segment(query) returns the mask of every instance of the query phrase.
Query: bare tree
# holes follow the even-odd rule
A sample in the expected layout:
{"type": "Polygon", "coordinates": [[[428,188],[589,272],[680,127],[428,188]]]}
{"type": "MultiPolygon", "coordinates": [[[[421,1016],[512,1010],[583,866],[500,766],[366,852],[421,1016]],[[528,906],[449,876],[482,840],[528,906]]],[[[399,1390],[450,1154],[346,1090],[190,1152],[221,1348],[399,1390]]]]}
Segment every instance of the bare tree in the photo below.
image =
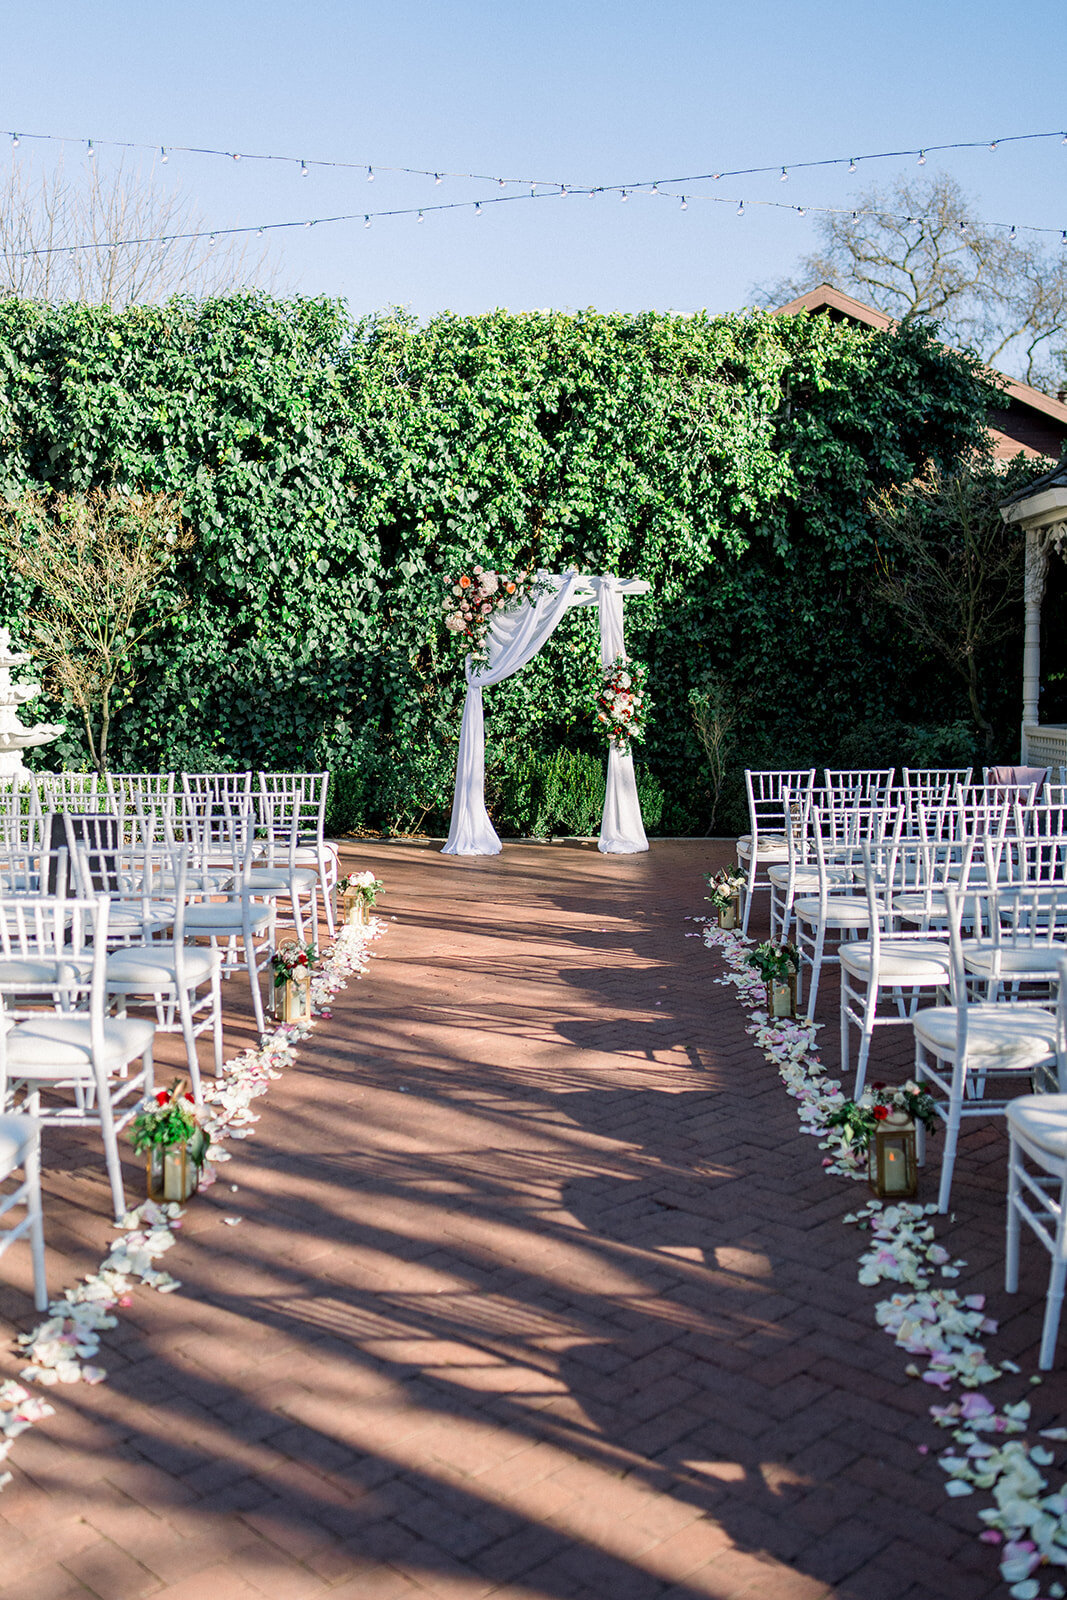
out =
{"type": "Polygon", "coordinates": [[[749,697],[739,693],[721,674],[711,671],[707,675],[701,687],[692,689],[689,696],[690,711],[697,736],[706,758],[710,780],[710,818],[707,832],[709,836],[717,822],[722,793],[735,740],[736,725],[749,697]]]}
{"type": "Polygon", "coordinates": [[[1006,529],[998,507],[1008,489],[1003,476],[993,468],[977,466],[950,476],[932,467],[920,481],[884,491],[868,505],[882,537],[880,564],[870,577],[875,594],[894,608],[914,642],[938,656],[964,683],[974,724],[980,730],[987,755],[992,755],[994,731],[985,709],[982,678],[987,653],[1017,626],[1022,594],[1023,546],[1016,530],[1006,529]]]}
{"type": "Polygon", "coordinates": [[[180,237],[205,232],[205,224],[178,188],[164,185],[157,170],[104,165],[100,154],[71,176],[61,162],[52,168],[29,166],[15,160],[0,188],[0,293],[52,302],[78,300],[115,307],[159,301],[180,292],[203,296],[223,293],[254,284],[266,287],[273,276],[265,254],[248,254],[243,243],[224,239],[213,245],[207,237],[180,237]]]}
{"type": "Polygon", "coordinates": [[[22,618],[57,689],[78,708],[84,723],[92,761],[100,772],[106,771],[109,734],[114,714],[130,700],[136,679],[134,657],[140,644],[188,603],[174,585],[164,587],[179,555],[191,548],[194,539],[182,523],[180,503],[165,494],[112,490],[94,489],[87,494],[30,492],[0,509],[0,551],[16,575],[34,587],[36,598],[22,618]]]}
{"type": "Polygon", "coordinates": [[[801,261],[797,274],[781,282],[759,287],[759,303],[776,306],[823,282],[852,293],[901,322],[918,315],[937,319],[947,342],[976,349],[984,359],[1052,392],[1062,377],[1067,331],[1067,248],[1036,243],[1034,234],[1012,237],[1005,230],[988,227],[978,218],[973,204],[951,176],[937,175],[926,181],[901,180],[887,189],[873,188],[857,196],[855,211],[821,216],[816,223],[823,247],[801,261]]]}

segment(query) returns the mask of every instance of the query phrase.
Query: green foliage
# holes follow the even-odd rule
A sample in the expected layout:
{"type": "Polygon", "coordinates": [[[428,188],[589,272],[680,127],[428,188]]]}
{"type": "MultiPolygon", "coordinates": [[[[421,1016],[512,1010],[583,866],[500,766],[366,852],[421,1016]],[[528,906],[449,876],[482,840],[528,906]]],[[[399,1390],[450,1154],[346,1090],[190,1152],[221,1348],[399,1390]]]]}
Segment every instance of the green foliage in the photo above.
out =
{"type": "MultiPolygon", "coordinates": [[[[724,694],[743,698],[718,809],[728,815],[741,766],[827,759],[850,729],[877,720],[951,726],[966,715],[960,693],[937,662],[921,662],[863,579],[877,552],[867,506],[872,496],[934,464],[950,469],[980,438],[991,390],[970,358],[946,352],[919,326],[873,334],[819,317],[554,314],[442,316],[423,326],[394,312],[353,322],[341,303],[249,295],[110,312],[106,307],[0,301],[0,432],[5,492],[119,486],[179,495],[195,544],[176,575],[191,604],[137,650],[138,693],[111,733],[116,768],[331,768],[333,824],[442,828],[449,811],[463,687],[441,625],[441,577],[461,563],[617,572],[649,578],[653,592],[626,602],[628,645],[647,665],[656,710],[644,748],[650,829],[687,833],[708,827],[714,788],[688,702],[714,669],[724,694]]],[[[519,675],[486,693],[489,788],[499,787],[501,823],[580,833],[591,828],[595,615],[571,613],[545,652],[519,675]],[[578,762],[565,772],[550,759],[562,747],[578,762]],[[532,775],[520,782],[517,751],[530,758],[532,775]]],[[[0,573],[0,620],[13,622],[30,597],[10,573],[0,573]]],[[[56,754],[83,765],[73,732],[56,754]]]]}

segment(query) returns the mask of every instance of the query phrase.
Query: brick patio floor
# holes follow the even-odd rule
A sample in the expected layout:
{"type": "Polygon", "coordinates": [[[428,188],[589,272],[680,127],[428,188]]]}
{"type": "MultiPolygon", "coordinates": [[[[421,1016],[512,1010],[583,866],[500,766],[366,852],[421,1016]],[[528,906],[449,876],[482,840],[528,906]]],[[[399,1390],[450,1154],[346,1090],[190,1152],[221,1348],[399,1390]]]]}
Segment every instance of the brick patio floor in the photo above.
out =
{"type": "MultiPolygon", "coordinates": [[[[815,1141],[798,1136],[795,1108],[744,1033],[744,1014],[683,916],[703,909],[703,872],[728,858],[724,844],[668,841],[641,857],[604,858],[585,846],[508,845],[500,858],[458,861],[416,844],[370,844],[346,855],[385,878],[390,929],[364,979],[346,989],[265,1101],[256,1133],[196,1202],[167,1265],[184,1283],[175,1296],[139,1290],[101,1351],[109,1382],[52,1391],[58,1414],[17,1440],[0,1506],[0,1600],[320,1600],[472,1600],[487,1594],[507,1600],[697,1600],[977,1600],[1000,1591],[995,1552],[976,1543],[978,1501],[949,1501],[937,1463],[916,1448],[945,1442],[926,1418],[933,1392],[903,1375],[905,1359],[873,1324],[875,1293],[856,1284],[857,1235],[839,1222],[859,1191],[822,1175],[815,1141]]],[[[1000,1291],[1004,1138],[997,1129],[969,1133],[959,1160],[952,1247],[969,1258],[966,1290],[985,1289],[1005,1325],[993,1348],[1033,1366],[1048,1258],[1027,1247],[1025,1293],[1009,1303],[1000,1291]]],[[[53,1288],[96,1265],[110,1236],[102,1159],[92,1141],[46,1146],[49,1261],[53,1288]]],[[[5,1256],[0,1312],[19,1328],[32,1324],[25,1252],[5,1256]]],[[[1032,1394],[1045,1422],[1057,1422],[1067,1391],[1061,1373],[1032,1394]]],[[[907,1065],[905,1030],[875,1040],[880,1068],[907,1065]]],[[[227,1028],[230,1050],[250,1040],[247,1019],[227,1028]]],[[[819,1015],[833,1022],[836,993],[830,983],[819,1015]]],[[[0,1370],[19,1367],[6,1340],[0,1370]]]]}

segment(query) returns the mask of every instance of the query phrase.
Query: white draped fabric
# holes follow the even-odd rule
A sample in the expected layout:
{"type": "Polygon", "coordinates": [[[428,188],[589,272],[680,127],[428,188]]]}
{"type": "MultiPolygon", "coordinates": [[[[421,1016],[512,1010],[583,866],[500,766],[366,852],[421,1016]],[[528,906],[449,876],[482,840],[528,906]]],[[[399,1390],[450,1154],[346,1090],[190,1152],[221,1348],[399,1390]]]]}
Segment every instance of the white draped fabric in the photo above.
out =
{"type": "MultiPolygon", "coordinates": [[[[644,580],[621,580],[611,575],[588,579],[573,571],[558,576],[538,574],[543,589],[535,602],[495,614],[487,638],[488,661],[474,669],[468,656],[466,667],[467,692],[462,720],[450,833],[441,853],[461,855],[495,855],[503,849],[484,805],[484,725],[482,691],[516,673],[539,653],[571,605],[598,605],[602,663],[606,667],[625,652],[623,629],[623,601],[625,594],[647,592],[651,586],[644,580]]],[[[609,747],[605,802],[598,849],[605,853],[635,853],[649,849],[638,802],[632,754],[609,747]]]]}
{"type": "Polygon", "coordinates": [[[484,727],[482,690],[511,676],[537,655],[575,599],[577,586],[586,595],[589,587],[576,571],[557,576],[538,575],[545,586],[534,604],[495,614],[487,639],[488,661],[472,670],[469,656],[466,665],[467,691],[462,722],[450,832],[442,853],[465,855],[493,855],[503,849],[484,804],[484,727]]]}
{"type": "MultiPolygon", "coordinates": [[[[641,816],[631,749],[622,751],[613,744],[609,746],[605,801],[598,847],[600,852],[626,854],[647,851],[649,847],[641,816]]],[[[602,666],[608,669],[619,655],[625,657],[623,617],[623,597],[626,593],[647,592],[649,585],[642,580],[620,580],[613,576],[602,576],[593,580],[597,595],[600,627],[602,666]]]]}

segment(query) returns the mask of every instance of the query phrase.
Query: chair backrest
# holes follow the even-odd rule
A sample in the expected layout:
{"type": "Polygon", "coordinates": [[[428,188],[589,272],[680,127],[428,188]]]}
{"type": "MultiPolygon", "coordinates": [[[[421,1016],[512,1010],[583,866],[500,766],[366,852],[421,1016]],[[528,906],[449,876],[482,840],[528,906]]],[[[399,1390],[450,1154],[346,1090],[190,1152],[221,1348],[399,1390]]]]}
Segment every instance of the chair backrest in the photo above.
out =
{"type": "Polygon", "coordinates": [[[33,845],[0,845],[0,895],[7,897],[22,895],[41,895],[51,883],[54,895],[65,896],[68,891],[69,854],[65,845],[49,852],[33,845]]]}
{"type": "Polygon", "coordinates": [[[783,801],[788,793],[800,802],[810,801],[814,786],[815,769],[745,769],[750,828],[754,840],[761,833],[778,830],[781,823],[783,801]]]}
{"type": "Polygon", "coordinates": [[[35,775],[42,814],[71,810],[82,814],[107,809],[110,802],[106,786],[101,785],[97,773],[51,772],[40,772],[35,775]]]}
{"type": "MultiPolygon", "coordinates": [[[[0,953],[5,963],[46,961],[52,969],[46,986],[53,1000],[64,1010],[88,1008],[93,1072],[99,1084],[104,1075],[107,936],[110,903],[106,894],[87,899],[43,895],[0,900],[0,953]]],[[[0,1027],[0,1104],[6,1099],[8,1087],[7,1030],[0,1027]]],[[[0,967],[0,989],[15,996],[28,987],[23,981],[5,982],[0,967]]],[[[7,1016],[18,1015],[17,1009],[9,1007],[7,1016]]]]}
{"type": "Polygon", "coordinates": [[[825,789],[836,803],[875,805],[885,805],[891,791],[895,769],[837,769],[825,768],[824,773],[825,789]]]}
{"type": "MultiPolygon", "coordinates": [[[[120,892],[122,884],[122,852],[123,838],[120,820],[116,815],[101,812],[85,814],[67,812],[59,815],[52,814],[46,821],[46,835],[51,853],[65,844],[74,867],[74,876],[79,895],[88,901],[98,895],[120,892]]],[[[50,880],[46,886],[49,894],[56,893],[56,887],[50,880]]]]}
{"type": "Polygon", "coordinates": [[[923,793],[940,793],[947,790],[951,797],[957,785],[970,786],[973,776],[973,768],[969,766],[964,768],[922,768],[918,769],[906,767],[902,769],[905,790],[923,793]]]}
{"type": "Polygon", "coordinates": [[[1015,829],[1019,806],[1027,811],[1035,802],[1035,785],[1029,785],[1012,789],[995,785],[960,785],[956,792],[956,803],[959,811],[961,829],[964,834],[981,838],[989,834],[1004,834],[1015,829]]]}
{"type": "Polygon", "coordinates": [[[983,769],[983,783],[988,786],[997,787],[1013,791],[1021,788],[1032,787],[1040,790],[1052,775],[1049,767],[1016,766],[1006,765],[1002,766],[987,767],[983,769]]]}
{"type": "Polygon", "coordinates": [[[187,795],[209,800],[214,803],[226,802],[237,804],[251,796],[253,776],[251,770],[240,772],[214,773],[181,773],[181,787],[187,795]]]}
{"type": "Polygon", "coordinates": [[[294,829],[298,835],[308,836],[304,842],[318,844],[324,839],[326,799],[330,773],[269,773],[260,771],[258,775],[258,792],[260,823],[270,832],[275,828],[281,829],[287,840],[294,829]]]}
{"type": "Polygon", "coordinates": [[[41,810],[38,786],[32,774],[14,774],[0,779],[0,832],[6,842],[16,846],[21,844],[30,845],[39,843],[41,839],[41,810]]]}

